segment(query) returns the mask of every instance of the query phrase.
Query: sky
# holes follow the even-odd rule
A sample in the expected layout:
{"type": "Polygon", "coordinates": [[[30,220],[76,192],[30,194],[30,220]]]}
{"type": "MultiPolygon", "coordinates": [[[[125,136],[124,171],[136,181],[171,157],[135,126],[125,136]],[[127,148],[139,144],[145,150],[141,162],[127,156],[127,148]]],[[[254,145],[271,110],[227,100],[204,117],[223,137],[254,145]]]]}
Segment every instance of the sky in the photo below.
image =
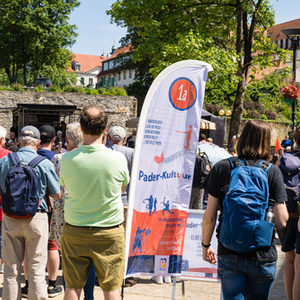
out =
{"type": "MultiPolygon", "coordinates": [[[[120,45],[119,41],[126,33],[126,29],[110,23],[110,17],[106,13],[106,12],[116,0],[81,0],[81,3],[79,7],[75,8],[70,17],[70,24],[74,24],[78,27],[77,31],[78,35],[76,39],[76,43],[72,46],[71,51],[74,53],[96,55],[107,55],[111,50],[112,46],[118,47],[120,45]]],[[[275,23],[277,24],[300,18],[300,0],[269,0],[275,10],[275,23]]]]}

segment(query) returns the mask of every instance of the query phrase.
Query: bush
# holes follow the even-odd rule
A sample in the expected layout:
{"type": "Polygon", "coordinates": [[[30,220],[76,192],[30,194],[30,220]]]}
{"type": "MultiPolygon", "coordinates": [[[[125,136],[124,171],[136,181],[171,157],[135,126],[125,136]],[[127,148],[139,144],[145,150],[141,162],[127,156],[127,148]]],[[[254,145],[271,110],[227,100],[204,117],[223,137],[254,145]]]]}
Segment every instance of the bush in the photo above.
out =
{"type": "Polygon", "coordinates": [[[267,117],[267,119],[272,120],[276,120],[277,117],[275,113],[271,111],[267,110],[266,109],[265,114],[267,117]]]}
{"type": "Polygon", "coordinates": [[[69,86],[65,86],[63,89],[63,92],[78,93],[85,93],[85,89],[81,86],[73,86],[67,85],[69,86]]]}
{"type": "Polygon", "coordinates": [[[254,102],[253,102],[250,100],[245,100],[244,103],[244,108],[247,109],[251,110],[255,108],[255,106],[254,102]]]}
{"type": "Polygon", "coordinates": [[[5,90],[10,91],[13,89],[9,86],[4,86],[0,85],[0,90],[5,90]]]}
{"type": "Polygon", "coordinates": [[[25,88],[23,87],[24,86],[18,83],[16,83],[11,86],[11,87],[13,91],[25,91],[25,88]]]}
{"type": "Polygon", "coordinates": [[[49,87],[48,91],[51,92],[62,92],[62,89],[60,87],[56,86],[51,86],[53,87],[49,87]]]}
{"type": "Polygon", "coordinates": [[[99,95],[99,94],[98,90],[97,90],[90,88],[86,88],[85,91],[86,94],[91,95],[99,95]]]}
{"type": "Polygon", "coordinates": [[[222,106],[218,105],[219,104],[206,103],[205,106],[207,111],[215,115],[218,115],[220,110],[222,109],[222,106]]]}
{"type": "Polygon", "coordinates": [[[106,88],[102,87],[99,87],[98,90],[98,92],[100,95],[106,92],[106,88]]]}
{"type": "Polygon", "coordinates": [[[44,92],[45,89],[44,88],[42,85],[39,85],[35,87],[34,90],[34,91],[39,92],[44,92]]]}
{"type": "Polygon", "coordinates": [[[249,111],[248,113],[248,117],[254,119],[260,119],[261,115],[259,112],[255,111],[249,111]]]}
{"type": "Polygon", "coordinates": [[[259,114],[263,114],[265,110],[264,109],[263,105],[259,102],[255,102],[255,108],[258,112],[259,114]]]}
{"type": "Polygon", "coordinates": [[[105,95],[112,95],[127,96],[127,93],[125,89],[120,87],[112,87],[110,88],[106,91],[101,94],[105,95]]]}

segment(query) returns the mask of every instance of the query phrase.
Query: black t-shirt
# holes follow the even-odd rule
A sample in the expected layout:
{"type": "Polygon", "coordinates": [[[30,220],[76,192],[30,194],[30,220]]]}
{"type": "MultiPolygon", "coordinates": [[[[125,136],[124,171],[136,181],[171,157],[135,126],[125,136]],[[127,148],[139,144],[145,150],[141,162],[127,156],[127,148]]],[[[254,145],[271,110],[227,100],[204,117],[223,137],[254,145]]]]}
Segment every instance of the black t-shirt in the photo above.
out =
{"type": "MultiPolygon", "coordinates": [[[[231,165],[227,158],[218,162],[213,168],[209,174],[206,183],[206,189],[208,193],[215,197],[219,199],[219,207],[221,211],[219,219],[219,223],[217,231],[217,238],[222,217],[222,202],[225,195],[226,189],[229,183],[230,176],[231,170],[231,165]]],[[[287,200],[287,196],[284,185],[283,181],[282,174],[279,168],[274,165],[272,165],[268,171],[269,199],[274,200],[274,203],[283,203],[287,200]]],[[[259,261],[266,262],[271,262],[277,260],[277,253],[275,243],[274,236],[270,247],[265,247],[257,251],[249,253],[238,253],[224,247],[219,240],[218,247],[218,255],[226,255],[233,254],[243,256],[251,257],[259,261]]],[[[260,159],[240,159],[245,165],[254,166],[258,165],[262,160],[260,159]]]]}

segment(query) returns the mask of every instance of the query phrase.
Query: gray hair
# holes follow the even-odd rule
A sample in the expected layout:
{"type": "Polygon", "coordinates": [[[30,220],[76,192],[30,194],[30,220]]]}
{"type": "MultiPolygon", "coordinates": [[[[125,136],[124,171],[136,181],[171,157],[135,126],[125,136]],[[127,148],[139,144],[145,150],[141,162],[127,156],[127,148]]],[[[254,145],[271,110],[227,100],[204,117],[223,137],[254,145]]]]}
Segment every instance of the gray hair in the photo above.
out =
{"type": "Polygon", "coordinates": [[[38,145],[36,144],[41,140],[28,136],[22,136],[18,138],[19,143],[21,147],[24,147],[29,145],[34,146],[38,145]]]}
{"type": "Polygon", "coordinates": [[[7,129],[2,126],[0,126],[0,138],[6,138],[7,133],[7,129]]]}
{"type": "Polygon", "coordinates": [[[83,141],[83,135],[81,129],[80,123],[79,122],[75,122],[67,125],[66,130],[66,136],[68,140],[68,143],[70,147],[72,149],[81,145],[83,141]]]}

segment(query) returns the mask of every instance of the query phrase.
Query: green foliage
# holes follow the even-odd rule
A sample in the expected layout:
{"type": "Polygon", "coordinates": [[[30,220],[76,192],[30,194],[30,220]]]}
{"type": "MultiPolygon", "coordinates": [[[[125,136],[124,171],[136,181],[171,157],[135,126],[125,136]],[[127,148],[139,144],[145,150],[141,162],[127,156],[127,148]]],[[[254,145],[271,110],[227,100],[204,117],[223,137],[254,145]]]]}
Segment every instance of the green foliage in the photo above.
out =
{"type": "Polygon", "coordinates": [[[106,92],[107,89],[103,87],[99,87],[98,90],[98,92],[100,95],[106,92]]]}
{"type": "Polygon", "coordinates": [[[33,77],[39,77],[47,66],[52,66],[60,69],[64,68],[66,63],[69,59],[69,55],[63,50],[69,47],[74,43],[76,34],[75,32],[76,26],[68,24],[68,20],[71,13],[74,8],[79,5],[79,0],[45,0],[41,1],[35,0],[10,0],[10,1],[0,1],[0,37],[1,41],[0,48],[0,68],[4,68],[11,83],[16,81],[19,74],[22,73],[24,84],[27,85],[27,78],[31,73],[33,77]]]}
{"type": "Polygon", "coordinates": [[[106,95],[107,95],[118,96],[116,95],[123,96],[127,96],[126,90],[124,88],[118,87],[112,87],[110,88],[101,94],[106,95]]]}
{"type": "Polygon", "coordinates": [[[53,87],[49,87],[48,90],[50,92],[63,92],[63,91],[60,87],[56,86],[51,86],[53,87]]]}
{"type": "Polygon", "coordinates": [[[13,91],[25,91],[24,87],[22,87],[24,86],[18,83],[16,83],[12,85],[11,88],[13,91]]]}
{"type": "MultiPolygon", "coordinates": [[[[123,41],[132,43],[136,51],[132,57],[135,62],[139,62],[138,67],[138,73],[148,74],[149,70],[154,78],[163,68],[176,61],[191,58],[204,60],[214,66],[214,72],[209,77],[209,81],[207,85],[206,100],[218,104],[225,102],[227,107],[231,107],[233,112],[230,125],[229,140],[234,132],[239,132],[243,111],[243,100],[248,81],[249,70],[259,70],[273,65],[274,54],[283,62],[286,57],[286,51],[281,50],[267,38],[263,31],[274,24],[274,12],[268,0],[217,0],[213,1],[205,0],[200,1],[188,0],[119,0],[113,4],[111,9],[107,13],[111,15],[112,21],[121,26],[127,26],[128,34],[123,41]]],[[[258,101],[259,95],[253,90],[253,96],[258,101]]],[[[260,117],[262,113],[254,112],[252,114],[260,117]]]]}
{"type": "Polygon", "coordinates": [[[34,91],[39,92],[44,92],[45,90],[45,88],[41,85],[36,86],[34,87],[34,91]]]}
{"type": "Polygon", "coordinates": [[[78,93],[85,93],[85,89],[81,86],[74,86],[68,85],[63,88],[63,92],[78,93]]]}
{"type": "Polygon", "coordinates": [[[90,88],[86,88],[85,91],[86,94],[91,95],[99,95],[99,94],[98,90],[90,88]]]}

